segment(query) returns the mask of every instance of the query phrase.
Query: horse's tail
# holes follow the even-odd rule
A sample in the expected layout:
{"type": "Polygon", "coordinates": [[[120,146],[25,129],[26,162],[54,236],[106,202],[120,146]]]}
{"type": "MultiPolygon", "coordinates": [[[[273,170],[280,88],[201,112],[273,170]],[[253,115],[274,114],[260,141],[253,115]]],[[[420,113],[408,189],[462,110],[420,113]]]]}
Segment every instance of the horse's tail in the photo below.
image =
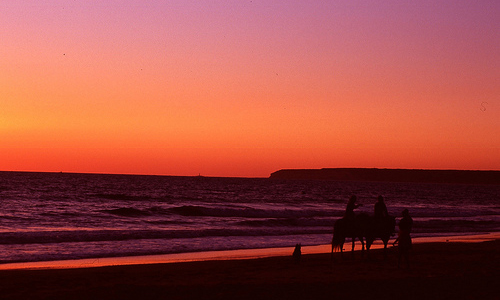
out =
{"type": "Polygon", "coordinates": [[[344,242],[344,235],[342,231],[342,219],[341,219],[336,222],[335,223],[333,232],[332,243],[332,252],[336,251],[341,248],[344,242]]]}
{"type": "Polygon", "coordinates": [[[334,235],[334,238],[332,240],[332,252],[334,252],[338,250],[342,247],[342,243],[340,239],[336,239],[334,235]]]}

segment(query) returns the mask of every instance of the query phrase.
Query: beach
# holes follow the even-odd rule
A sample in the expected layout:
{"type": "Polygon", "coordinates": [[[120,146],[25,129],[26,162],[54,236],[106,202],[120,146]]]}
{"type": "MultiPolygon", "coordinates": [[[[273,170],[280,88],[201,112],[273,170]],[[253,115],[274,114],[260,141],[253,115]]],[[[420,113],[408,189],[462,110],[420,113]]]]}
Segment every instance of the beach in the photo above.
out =
{"type": "Polygon", "coordinates": [[[233,253],[223,252],[244,249],[288,248],[300,243],[305,246],[323,245],[331,242],[333,225],[344,215],[347,201],[355,192],[360,206],[355,213],[372,214],[377,195],[383,195],[390,215],[399,220],[404,209],[408,209],[415,223],[411,233],[416,237],[453,236],[500,232],[499,185],[431,184],[418,183],[302,180],[277,180],[265,178],[213,178],[95,174],[0,172],[2,210],[0,214],[0,270],[5,264],[31,262],[64,261],[86,259],[93,265],[109,258],[213,252],[216,256],[233,257],[233,253]]]}
{"type": "Polygon", "coordinates": [[[0,172],[3,184],[1,190],[3,208],[0,225],[0,299],[345,299],[458,299],[495,298],[498,278],[498,258],[500,235],[499,189],[497,185],[481,185],[375,182],[305,181],[240,178],[214,178],[88,174],[0,172]],[[353,260],[350,254],[351,243],[344,244],[344,260],[336,252],[332,261],[330,255],[333,225],[345,214],[346,202],[354,191],[362,205],[356,213],[372,213],[376,195],[384,195],[390,214],[399,220],[402,209],[408,209],[414,221],[412,232],[414,243],[410,269],[397,267],[397,249],[390,246],[387,260],[383,259],[380,240],[372,246],[370,260],[357,251],[353,260]],[[297,265],[291,257],[296,243],[302,243],[302,260],[297,265]]]}
{"type": "Polygon", "coordinates": [[[95,267],[4,270],[0,271],[0,298],[5,299],[272,299],[472,299],[499,299],[497,288],[500,277],[499,265],[500,239],[481,242],[462,242],[458,241],[423,243],[415,243],[412,248],[410,269],[404,264],[397,268],[397,247],[388,248],[388,258],[384,259],[382,249],[371,250],[369,259],[356,250],[354,259],[348,251],[343,258],[336,252],[332,261],[329,253],[303,254],[300,262],[296,264],[291,255],[294,248],[289,249],[290,255],[286,255],[247,259],[211,260],[200,261],[95,267]]]}

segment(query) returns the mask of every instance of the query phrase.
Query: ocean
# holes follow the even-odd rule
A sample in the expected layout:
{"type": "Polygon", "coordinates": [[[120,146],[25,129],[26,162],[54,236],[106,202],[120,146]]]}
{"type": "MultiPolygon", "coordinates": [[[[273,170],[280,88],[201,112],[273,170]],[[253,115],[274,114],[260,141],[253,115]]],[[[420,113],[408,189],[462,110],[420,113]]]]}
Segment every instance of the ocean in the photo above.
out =
{"type": "Polygon", "coordinates": [[[0,172],[0,263],[44,261],[89,258],[95,258],[260,248],[292,247],[297,243],[304,245],[318,245],[331,243],[333,223],[342,216],[349,197],[355,194],[362,205],[357,211],[372,214],[377,195],[383,195],[390,214],[399,218],[403,209],[408,209],[414,220],[413,237],[475,234],[500,231],[500,185],[490,185],[336,181],[292,180],[261,178],[229,178],[53,173],[0,172]]]}

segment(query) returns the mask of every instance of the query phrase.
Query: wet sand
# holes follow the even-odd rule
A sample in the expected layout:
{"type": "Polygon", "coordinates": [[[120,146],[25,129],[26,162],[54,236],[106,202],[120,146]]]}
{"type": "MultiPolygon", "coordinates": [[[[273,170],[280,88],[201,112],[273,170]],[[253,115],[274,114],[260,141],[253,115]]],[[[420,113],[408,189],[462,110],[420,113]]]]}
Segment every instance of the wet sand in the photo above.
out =
{"type": "Polygon", "coordinates": [[[482,299],[499,299],[498,284],[500,280],[500,240],[498,240],[474,243],[452,242],[417,243],[413,246],[410,269],[397,267],[397,248],[389,248],[388,258],[384,260],[382,250],[372,250],[369,259],[356,252],[354,259],[347,252],[342,260],[338,252],[331,261],[329,254],[305,254],[297,265],[290,256],[294,248],[289,249],[290,255],[249,259],[216,260],[158,264],[148,264],[62,269],[0,270],[0,298],[5,299],[482,299]]]}
{"type": "MultiPolygon", "coordinates": [[[[227,260],[250,259],[262,258],[278,256],[288,256],[290,253],[290,248],[265,248],[261,249],[249,249],[218,251],[196,252],[187,253],[169,254],[139,256],[121,257],[93,258],[86,259],[32,262],[0,264],[0,270],[21,269],[41,269],[54,268],[58,269],[67,268],[82,268],[112,266],[125,265],[150,264],[169,263],[215,260],[227,260]]],[[[413,243],[444,242],[467,242],[474,243],[493,240],[500,239],[500,232],[492,232],[483,234],[469,235],[423,237],[413,238],[413,243]]],[[[331,249],[331,245],[319,245],[315,246],[306,246],[302,248],[302,254],[313,254],[328,253],[331,249]]],[[[383,248],[382,242],[378,240],[370,248],[377,249],[383,248]]],[[[361,244],[357,241],[355,245],[355,250],[361,250],[361,244]]],[[[346,251],[351,248],[351,243],[347,242],[344,247],[346,251]]]]}

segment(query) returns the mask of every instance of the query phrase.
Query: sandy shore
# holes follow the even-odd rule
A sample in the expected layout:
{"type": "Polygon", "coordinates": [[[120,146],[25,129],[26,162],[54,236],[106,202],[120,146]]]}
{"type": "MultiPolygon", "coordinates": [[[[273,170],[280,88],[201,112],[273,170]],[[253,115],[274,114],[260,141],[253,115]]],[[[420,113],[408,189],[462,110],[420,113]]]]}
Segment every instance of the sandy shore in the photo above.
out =
{"type": "MultiPolygon", "coordinates": [[[[0,264],[0,270],[21,269],[41,269],[54,268],[58,269],[67,268],[82,268],[112,266],[125,265],[148,264],[170,263],[200,261],[213,260],[232,260],[261,258],[290,255],[290,248],[265,248],[261,249],[249,249],[185,253],[122,257],[93,258],[72,260],[48,261],[0,264]]],[[[500,232],[492,232],[483,234],[427,237],[423,237],[413,238],[413,243],[446,242],[465,242],[474,243],[493,240],[500,239],[500,232]]],[[[332,245],[328,245],[306,246],[302,248],[302,254],[314,254],[329,253],[332,245]]],[[[383,248],[383,243],[377,239],[370,249],[378,249],[383,248]]],[[[347,242],[344,247],[346,251],[350,251],[351,243],[347,242]]],[[[361,250],[361,245],[357,240],[355,250],[361,250]]]]}
{"type": "Polygon", "coordinates": [[[384,260],[381,250],[373,250],[369,259],[362,258],[358,252],[353,260],[348,254],[342,260],[338,253],[332,262],[329,254],[305,254],[299,264],[294,263],[290,255],[255,259],[240,259],[157,264],[149,264],[67,269],[0,270],[0,298],[5,299],[272,299],[447,299],[500,299],[498,284],[500,280],[500,239],[476,243],[448,242],[415,244],[412,252],[410,269],[397,267],[397,249],[389,249],[388,259],[384,260]]]}

